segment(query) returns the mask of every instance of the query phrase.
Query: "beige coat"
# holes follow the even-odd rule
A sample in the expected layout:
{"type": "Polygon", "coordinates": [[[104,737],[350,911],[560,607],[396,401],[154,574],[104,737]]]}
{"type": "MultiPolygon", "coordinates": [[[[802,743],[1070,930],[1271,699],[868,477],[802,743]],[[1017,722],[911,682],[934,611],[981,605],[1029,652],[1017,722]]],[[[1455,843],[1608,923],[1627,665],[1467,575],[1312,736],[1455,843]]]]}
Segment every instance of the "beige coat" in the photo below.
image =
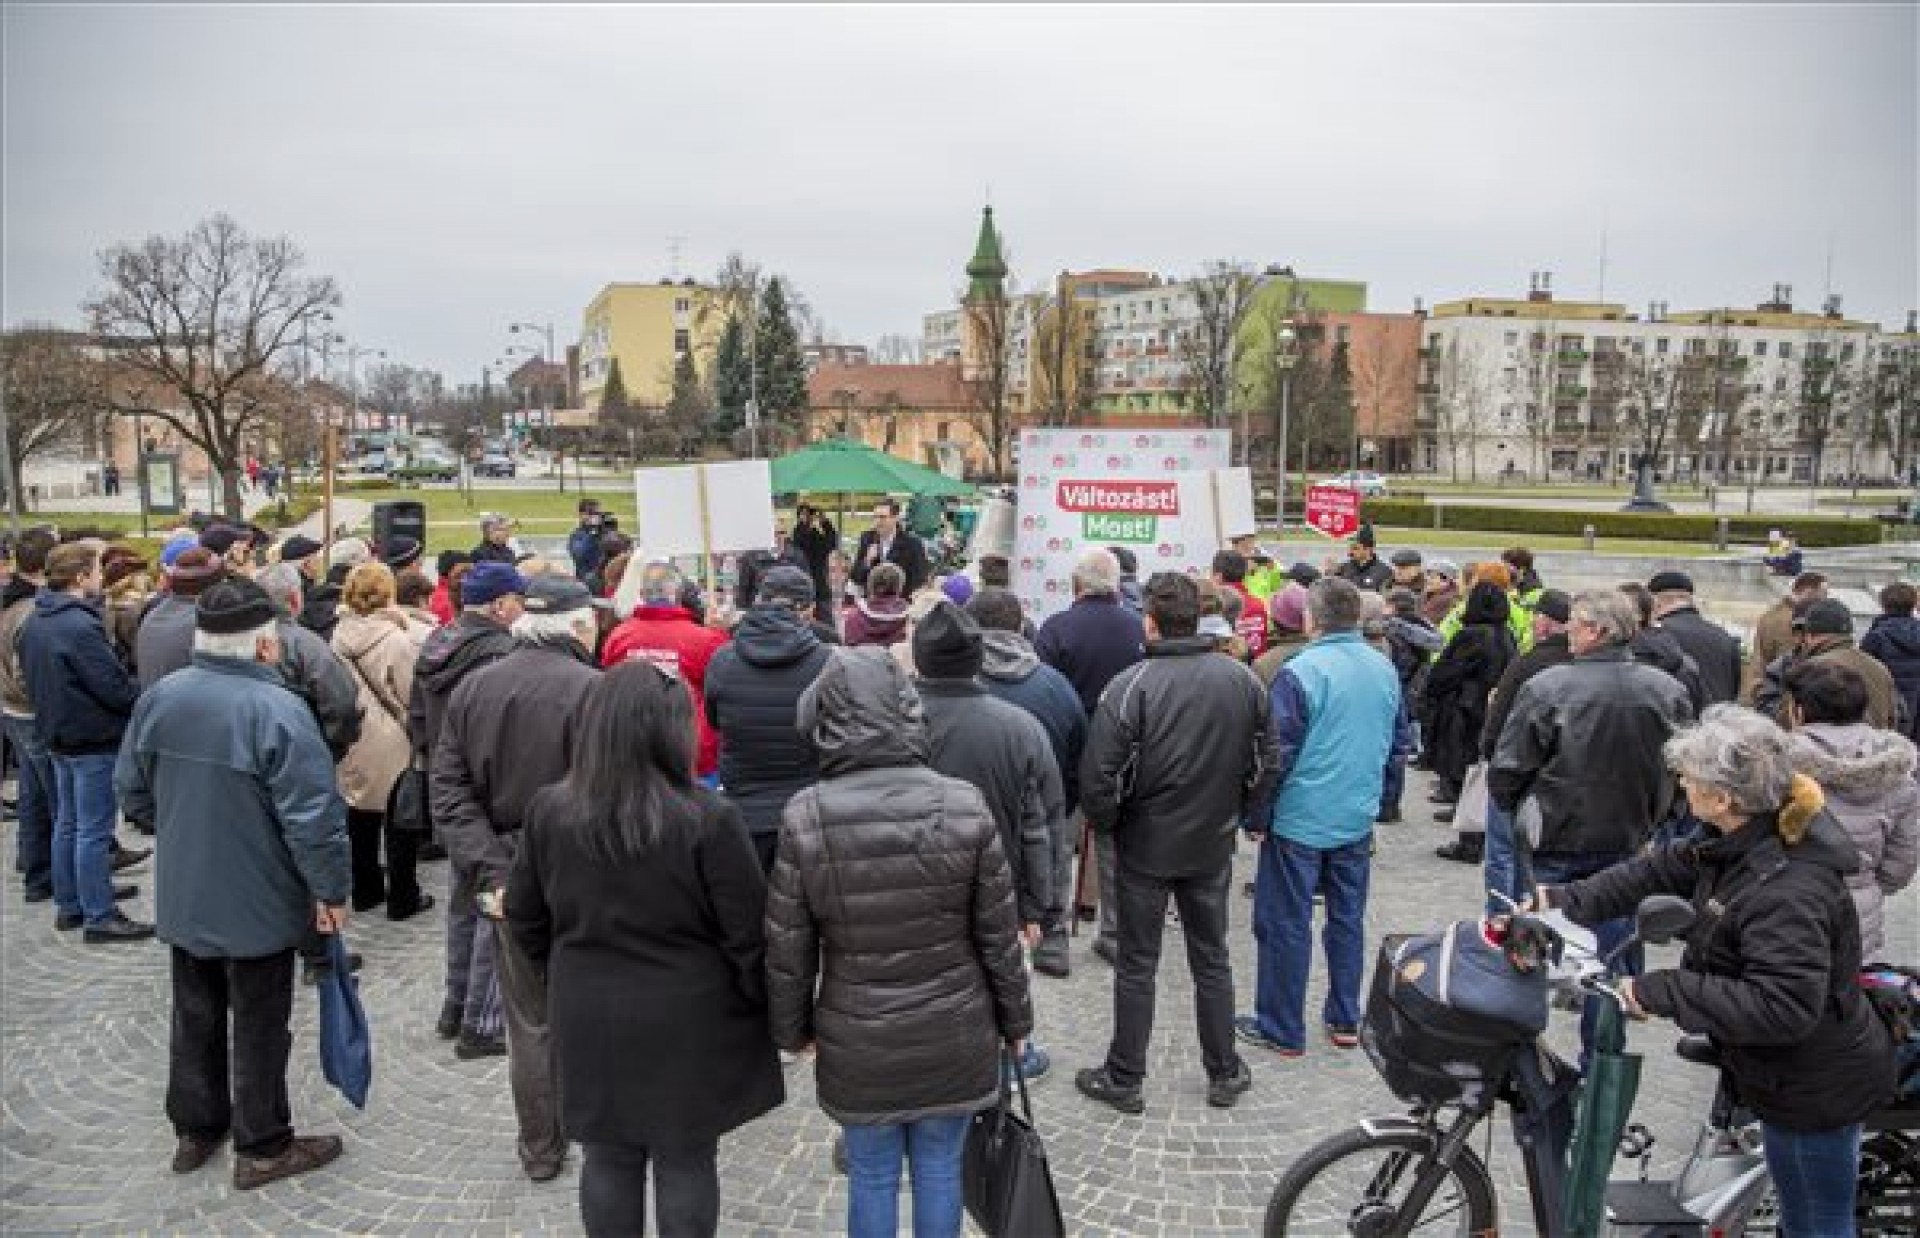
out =
{"type": "Polygon", "coordinates": [[[412,753],[405,724],[416,658],[430,627],[409,621],[404,613],[395,608],[364,616],[342,609],[331,645],[355,681],[362,714],[361,736],[338,766],[341,793],[351,807],[364,811],[383,812],[394,784],[408,765],[412,753]]]}

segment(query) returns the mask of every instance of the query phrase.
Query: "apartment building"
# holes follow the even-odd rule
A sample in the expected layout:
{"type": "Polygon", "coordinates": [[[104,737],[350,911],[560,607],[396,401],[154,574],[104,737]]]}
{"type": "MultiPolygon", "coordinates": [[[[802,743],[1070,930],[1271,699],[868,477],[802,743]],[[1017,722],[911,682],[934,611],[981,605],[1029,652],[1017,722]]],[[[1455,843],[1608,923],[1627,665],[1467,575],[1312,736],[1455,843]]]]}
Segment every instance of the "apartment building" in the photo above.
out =
{"type": "Polygon", "coordinates": [[[1668,477],[1708,477],[1776,484],[1851,477],[1884,478],[1899,471],[1888,382],[1912,368],[1912,333],[1885,333],[1878,324],[1846,318],[1834,296],[1817,313],[1794,308],[1791,287],[1776,285],[1769,298],[1750,308],[1724,307],[1675,313],[1659,302],[1636,314],[1620,303],[1557,300],[1548,273],[1541,271],[1524,299],[1477,297],[1437,304],[1425,321],[1419,359],[1416,469],[1475,478],[1615,481],[1631,476],[1636,457],[1651,449],[1657,471],[1668,477]]]}
{"type": "Polygon", "coordinates": [[[638,406],[664,406],[671,395],[673,367],[679,355],[691,349],[704,367],[713,354],[722,325],[719,314],[713,311],[715,291],[688,278],[678,281],[663,279],[656,283],[609,283],[583,311],[579,347],[579,396],[584,407],[597,409],[616,359],[629,403],[638,406]]]}

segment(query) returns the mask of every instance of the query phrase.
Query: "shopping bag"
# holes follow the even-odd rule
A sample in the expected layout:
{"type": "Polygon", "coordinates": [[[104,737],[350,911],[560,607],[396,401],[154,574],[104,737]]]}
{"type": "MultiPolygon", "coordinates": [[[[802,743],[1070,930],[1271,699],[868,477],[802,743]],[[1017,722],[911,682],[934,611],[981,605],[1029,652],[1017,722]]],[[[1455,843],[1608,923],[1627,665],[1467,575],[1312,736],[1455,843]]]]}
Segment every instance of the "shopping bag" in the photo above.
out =
{"type": "Polygon", "coordinates": [[[372,1077],[372,1051],[370,1031],[358,993],[358,977],[351,972],[343,935],[336,932],[327,935],[328,965],[316,981],[319,992],[319,1044],[323,1075],[357,1108],[364,1108],[372,1077]]]}
{"type": "Polygon", "coordinates": [[[1470,766],[1464,777],[1453,820],[1456,831],[1463,834],[1485,833],[1487,825],[1488,797],[1487,781],[1488,765],[1482,761],[1470,766]]]}
{"type": "Polygon", "coordinates": [[[1030,1103],[1017,1055],[1008,1047],[1000,1097],[994,1106],[974,1116],[966,1141],[962,1191],[968,1216],[991,1238],[1064,1238],[1064,1223],[1044,1146],[1033,1124],[1030,1103]],[[1010,1074],[1019,1095],[1020,1112],[1013,1110],[1013,1098],[1003,1079],[1010,1074]]]}
{"type": "Polygon", "coordinates": [[[411,766],[403,770],[391,789],[387,805],[387,823],[391,829],[424,833],[431,829],[428,804],[427,776],[425,771],[411,766]]]}
{"type": "Polygon", "coordinates": [[[1612,998],[1592,994],[1587,1000],[1601,1003],[1594,1039],[1594,1050],[1576,1109],[1563,1208],[1563,1233],[1572,1238],[1598,1238],[1605,1220],[1605,1196],[1611,1169],[1637,1095],[1642,1068],[1641,1056],[1624,1052],[1624,1015],[1612,998]]]}

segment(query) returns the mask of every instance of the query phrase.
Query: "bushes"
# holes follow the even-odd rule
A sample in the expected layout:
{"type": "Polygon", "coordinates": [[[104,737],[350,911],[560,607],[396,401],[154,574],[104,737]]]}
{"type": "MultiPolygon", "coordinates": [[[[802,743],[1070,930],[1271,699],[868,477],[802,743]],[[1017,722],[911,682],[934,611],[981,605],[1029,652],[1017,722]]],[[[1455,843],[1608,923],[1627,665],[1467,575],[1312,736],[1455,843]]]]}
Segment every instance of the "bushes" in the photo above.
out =
{"type": "Polygon", "coordinates": [[[1802,548],[1879,544],[1881,529],[1875,521],[1817,516],[1786,519],[1776,516],[1663,514],[1528,508],[1464,504],[1439,506],[1398,498],[1367,500],[1362,505],[1362,518],[1383,528],[1448,529],[1525,534],[1581,536],[1589,525],[1599,537],[1704,543],[1714,542],[1720,520],[1727,521],[1729,541],[1764,544],[1772,530],[1790,526],[1802,548]]]}

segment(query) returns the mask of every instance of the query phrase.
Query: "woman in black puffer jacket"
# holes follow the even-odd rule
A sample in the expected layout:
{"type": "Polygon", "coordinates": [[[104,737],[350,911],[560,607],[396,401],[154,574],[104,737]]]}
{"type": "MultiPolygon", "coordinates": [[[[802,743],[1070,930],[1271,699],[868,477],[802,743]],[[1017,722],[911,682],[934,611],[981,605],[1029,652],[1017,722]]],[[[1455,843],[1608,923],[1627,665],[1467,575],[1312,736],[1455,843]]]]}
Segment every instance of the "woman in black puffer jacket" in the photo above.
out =
{"type": "Polygon", "coordinates": [[[1707,1034],[1718,1048],[1740,1098],[1761,1120],[1765,1155],[1779,1197],[1781,1229],[1786,1236],[1851,1234],[1863,1118],[1894,1097],[1892,1041],[1860,989],[1861,936],[1846,878],[1859,863],[1859,848],[1825,808],[1820,787],[1794,772],[1787,735],[1754,711],[1722,704],[1708,710],[1700,724],[1667,742],[1666,758],[1679,774],[1693,815],[1711,827],[1707,841],[1671,843],[1576,883],[1538,890],[1535,901],[1587,926],[1631,915],[1641,900],[1655,892],[1688,896],[1697,911],[1679,967],[1649,972],[1621,984],[1629,1014],[1670,1017],[1685,1031],[1707,1034]]]}
{"type": "MultiPolygon", "coordinates": [[[[1436,821],[1450,822],[1468,770],[1477,759],[1491,692],[1518,653],[1509,621],[1511,603],[1505,591],[1490,581],[1473,584],[1465,602],[1462,624],[1428,672],[1423,698],[1432,732],[1428,745],[1436,778],[1433,802],[1449,806],[1436,813],[1436,821]]],[[[1477,833],[1439,850],[1443,857],[1479,862],[1481,835],[1477,833]]]]}
{"type": "Polygon", "coordinates": [[[822,1109],[846,1128],[851,1234],[893,1233],[902,1156],[911,1161],[915,1234],[958,1234],[961,1215],[960,1172],[969,1117],[997,1100],[1001,1044],[1026,1038],[1034,1025],[1012,884],[993,818],[976,788],[927,769],[928,742],[918,697],[898,664],[880,649],[838,649],[801,700],[798,725],[818,750],[823,781],[796,794],[786,807],[767,908],[769,1002],[775,1042],[791,1052],[817,1049],[817,1093],[822,1109]]]}

